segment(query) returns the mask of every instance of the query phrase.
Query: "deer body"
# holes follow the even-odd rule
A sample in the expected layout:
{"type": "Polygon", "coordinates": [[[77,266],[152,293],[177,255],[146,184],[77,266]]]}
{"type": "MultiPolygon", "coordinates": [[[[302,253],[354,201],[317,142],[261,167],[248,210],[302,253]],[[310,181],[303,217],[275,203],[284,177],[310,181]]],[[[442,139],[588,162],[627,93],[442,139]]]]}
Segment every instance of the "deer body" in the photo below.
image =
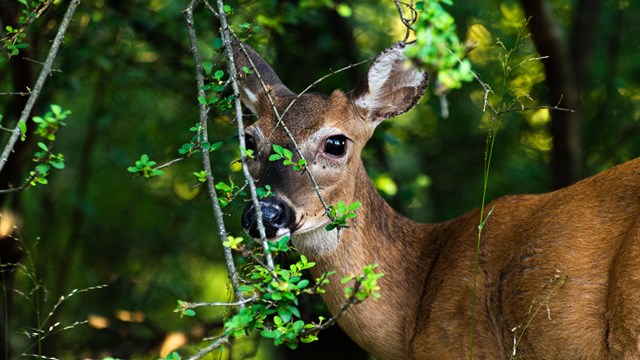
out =
{"type": "MultiPolygon", "coordinates": [[[[376,262],[385,276],[379,280],[382,297],[378,301],[368,300],[348,310],[338,323],[350,337],[378,359],[440,359],[469,357],[473,278],[480,213],[478,209],[442,224],[419,224],[399,215],[383,201],[367,176],[359,154],[379,122],[411,109],[425,90],[428,75],[405,63],[402,44],[396,44],[376,58],[363,82],[351,93],[336,91],[329,96],[313,94],[296,95],[283,85],[270,67],[250,47],[234,43],[234,55],[238,69],[247,66],[261,75],[262,84],[253,73],[240,78],[242,100],[259,118],[246,132],[247,148],[254,150],[254,159],[249,162],[250,173],[263,185],[270,184],[276,196],[263,199],[260,204],[267,237],[273,238],[290,233],[299,251],[318,263],[312,275],[334,270],[337,278],[361,273],[362,267],[376,262]],[[326,203],[359,201],[363,204],[347,230],[327,232],[324,228],[329,221],[306,173],[267,160],[273,143],[294,150],[295,146],[282,126],[286,126],[306,160],[326,203]],[[283,117],[279,124],[273,108],[283,117]]],[[[480,247],[473,345],[474,359],[508,358],[514,356],[547,359],[630,359],[640,357],[640,162],[636,159],[585,180],[569,188],[546,194],[503,197],[486,205],[492,211],[484,225],[480,247]]],[[[342,285],[333,280],[323,297],[333,314],[344,301],[342,285]]],[[[257,237],[255,209],[250,204],[243,214],[243,225],[252,236],[257,237]]]]}

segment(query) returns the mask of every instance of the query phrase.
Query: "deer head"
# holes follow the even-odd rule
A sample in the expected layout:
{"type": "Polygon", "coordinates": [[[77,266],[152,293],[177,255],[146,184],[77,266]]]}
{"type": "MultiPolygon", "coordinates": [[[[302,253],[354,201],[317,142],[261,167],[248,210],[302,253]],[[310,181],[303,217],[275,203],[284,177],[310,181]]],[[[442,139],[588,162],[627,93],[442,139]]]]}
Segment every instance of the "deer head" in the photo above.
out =
{"type": "MultiPolygon", "coordinates": [[[[294,152],[294,160],[299,158],[296,146],[305,158],[318,186],[319,192],[327,204],[334,204],[339,201],[349,203],[363,200],[355,198],[356,188],[369,183],[361,159],[361,152],[378,124],[384,120],[406,112],[414,106],[424,93],[428,78],[427,73],[414,67],[404,55],[405,44],[397,43],[384,51],[373,61],[366,76],[355,89],[347,93],[337,90],[328,96],[308,93],[297,95],[286,87],[267,63],[247,45],[234,43],[234,55],[238,69],[241,101],[258,117],[257,121],[246,129],[245,138],[248,150],[254,150],[254,158],[248,161],[249,171],[261,186],[269,185],[276,196],[263,199],[260,203],[267,237],[272,238],[289,233],[293,235],[294,242],[302,236],[320,232],[330,221],[309,177],[301,171],[294,171],[280,161],[272,162],[268,160],[274,143],[294,152]],[[247,75],[242,68],[255,69],[247,75]]],[[[243,214],[243,226],[251,236],[258,237],[253,205],[248,205],[243,214]]],[[[329,251],[335,244],[300,244],[302,248],[319,247],[329,251]]]]}

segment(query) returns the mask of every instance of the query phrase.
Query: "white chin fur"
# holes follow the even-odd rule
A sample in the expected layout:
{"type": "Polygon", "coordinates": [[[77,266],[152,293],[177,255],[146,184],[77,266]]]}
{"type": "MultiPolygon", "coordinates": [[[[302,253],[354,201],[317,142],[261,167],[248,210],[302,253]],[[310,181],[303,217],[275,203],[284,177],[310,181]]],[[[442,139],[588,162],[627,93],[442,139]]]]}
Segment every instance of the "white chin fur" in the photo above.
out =
{"type": "Polygon", "coordinates": [[[301,254],[312,257],[319,257],[334,252],[339,244],[338,230],[328,231],[322,226],[313,230],[299,234],[294,232],[292,239],[293,243],[301,254]]]}

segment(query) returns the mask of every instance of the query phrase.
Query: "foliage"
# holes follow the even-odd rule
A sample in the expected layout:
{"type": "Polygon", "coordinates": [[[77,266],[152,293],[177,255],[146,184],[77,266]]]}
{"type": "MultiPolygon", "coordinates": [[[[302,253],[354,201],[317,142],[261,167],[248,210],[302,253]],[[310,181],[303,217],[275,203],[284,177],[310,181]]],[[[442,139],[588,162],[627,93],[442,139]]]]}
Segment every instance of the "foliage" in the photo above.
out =
{"type": "Polygon", "coordinates": [[[157,162],[151,160],[147,154],[141,154],[140,159],[135,162],[135,166],[131,166],[127,168],[128,171],[135,174],[145,176],[143,177],[148,178],[163,175],[164,171],[154,168],[156,166],[157,162]]]}
{"type": "MultiPolygon", "coordinates": [[[[224,326],[224,336],[238,338],[246,336],[252,332],[259,332],[261,336],[272,339],[275,346],[284,344],[291,349],[296,349],[300,343],[307,343],[318,340],[316,333],[326,327],[325,318],[321,316],[314,322],[306,322],[301,317],[298,298],[303,294],[316,294],[324,292],[323,287],[330,282],[328,278],[333,272],[325,273],[312,284],[304,275],[304,271],[314,267],[315,263],[310,261],[303,255],[287,268],[277,264],[272,270],[259,260],[260,255],[245,245],[242,237],[229,236],[223,245],[241,252],[247,257],[254,259],[254,263],[245,264],[242,271],[243,284],[240,289],[250,301],[241,304],[235,315],[226,320],[224,326]]],[[[345,288],[346,304],[355,304],[363,301],[370,297],[380,298],[377,280],[383,275],[374,271],[377,265],[364,267],[362,275],[346,277],[342,281],[343,285],[353,281],[354,285],[345,288]]],[[[289,235],[269,244],[269,253],[275,256],[282,252],[291,252],[289,235]]],[[[182,315],[191,317],[196,316],[195,308],[204,304],[193,304],[178,299],[178,307],[174,310],[182,315]]],[[[335,322],[335,317],[328,322],[335,322]]]]}
{"type": "MultiPolygon", "coordinates": [[[[40,17],[53,1],[54,0],[18,0],[16,1],[22,5],[21,14],[18,19],[17,26],[6,25],[4,29],[4,35],[1,40],[3,45],[0,49],[0,54],[6,50],[7,52],[6,57],[10,58],[19,54],[21,50],[29,46],[29,45],[25,40],[27,36],[26,29],[33,21],[40,17]]],[[[5,56],[0,56],[0,64],[5,61],[5,56]]]]}
{"type": "Polygon", "coordinates": [[[269,156],[269,161],[277,161],[282,160],[283,165],[287,166],[291,166],[294,171],[301,171],[306,165],[306,159],[300,159],[296,162],[292,159],[293,155],[292,151],[281,146],[276,144],[272,145],[274,153],[269,156]]]}
{"type": "MultiPolygon", "coordinates": [[[[47,176],[52,168],[60,170],[65,169],[65,159],[63,153],[53,153],[52,150],[56,140],[56,134],[61,127],[66,126],[65,120],[72,112],[68,110],[64,110],[58,105],[52,103],[50,112],[46,112],[42,117],[38,116],[34,116],[32,120],[37,126],[33,133],[47,141],[47,143],[39,141],[36,144],[39,149],[33,156],[32,161],[36,163],[35,169],[30,171],[24,185],[18,189],[23,190],[29,186],[45,185],[48,184],[47,176]]],[[[22,136],[21,137],[22,141],[26,140],[27,136],[26,123],[20,122],[22,136]]]]}
{"type": "Polygon", "coordinates": [[[407,49],[407,55],[425,66],[429,69],[437,71],[438,85],[445,89],[459,89],[464,82],[468,82],[474,79],[471,70],[471,63],[464,58],[464,46],[459,39],[456,30],[455,20],[444,8],[442,4],[453,6],[452,0],[438,0],[436,1],[420,1],[416,2],[416,8],[420,13],[415,27],[416,45],[407,49]]]}
{"type": "Polygon", "coordinates": [[[349,219],[356,218],[355,210],[362,205],[360,202],[355,202],[347,206],[343,201],[338,201],[337,205],[329,205],[329,211],[330,215],[333,220],[331,223],[326,226],[326,230],[329,231],[336,229],[348,228],[347,221],[349,219]]]}

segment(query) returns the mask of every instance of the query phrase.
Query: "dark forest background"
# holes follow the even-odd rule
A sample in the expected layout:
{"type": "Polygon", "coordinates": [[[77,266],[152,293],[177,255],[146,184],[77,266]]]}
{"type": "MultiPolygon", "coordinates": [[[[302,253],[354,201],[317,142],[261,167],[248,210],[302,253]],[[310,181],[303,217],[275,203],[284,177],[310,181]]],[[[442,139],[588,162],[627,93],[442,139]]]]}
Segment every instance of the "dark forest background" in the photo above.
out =
{"type": "MultiPolygon", "coordinates": [[[[165,356],[170,342],[186,343],[180,353],[193,354],[203,338],[219,332],[225,315],[224,307],[201,310],[196,318],[182,318],[173,311],[178,299],[197,301],[229,301],[231,294],[207,193],[192,173],[200,170],[201,163],[193,158],[165,169],[165,175],[147,181],[126,171],[144,152],[160,163],[178,157],[177,149],[193,136],[189,129],[198,121],[194,67],[182,14],[187,2],[171,0],[82,1],[32,115],[45,114],[53,103],[73,112],[57,135],[56,150],[64,154],[67,167],[48,176],[48,184],[0,195],[0,262],[2,269],[0,300],[0,358],[37,354],[59,358],[103,358],[152,359],[165,356]],[[39,327],[49,336],[41,343],[26,335],[39,327]],[[61,301],[59,297],[85,289],[61,301]]],[[[447,8],[456,19],[459,38],[475,45],[468,55],[474,69],[493,90],[492,100],[528,107],[559,104],[576,112],[562,112],[539,109],[514,112],[500,118],[488,187],[488,198],[517,193],[537,193],[556,189],[640,155],[640,2],[627,0],[524,0],[520,1],[457,2],[447,8]]],[[[482,87],[474,81],[446,94],[448,117],[443,117],[443,102],[432,81],[429,93],[414,111],[382,124],[364,154],[370,177],[397,211],[422,222],[444,221],[480,205],[486,136],[492,120],[482,110],[482,87]]],[[[389,0],[353,1],[295,1],[255,0],[232,2],[234,25],[249,21],[257,25],[251,45],[266,57],[290,89],[298,91],[332,70],[369,58],[405,35],[394,4],[389,0]]],[[[14,57],[3,51],[0,66],[0,126],[13,129],[28,97],[19,95],[32,88],[68,3],[60,0],[29,26],[25,40],[29,45],[14,57]]],[[[270,359],[287,358],[348,359],[367,358],[336,327],[320,335],[320,341],[291,352],[255,338],[234,345],[221,357],[270,359]]],[[[244,181],[233,161],[238,158],[237,137],[231,114],[211,115],[210,139],[225,143],[213,158],[216,178],[244,181]]],[[[33,168],[34,136],[19,142],[0,176],[0,189],[21,185],[33,168]]],[[[212,45],[219,24],[203,7],[195,16],[204,59],[223,66],[212,45]]],[[[320,92],[353,88],[367,68],[362,66],[326,79],[315,89],[320,92]]],[[[18,1],[0,0],[1,27],[16,26],[23,5],[18,1]]],[[[226,208],[228,229],[235,235],[243,234],[238,219],[244,204],[240,201],[226,208]]],[[[322,304],[311,298],[305,308],[322,310],[322,304]]],[[[3,147],[9,134],[0,134],[3,147]]]]}

